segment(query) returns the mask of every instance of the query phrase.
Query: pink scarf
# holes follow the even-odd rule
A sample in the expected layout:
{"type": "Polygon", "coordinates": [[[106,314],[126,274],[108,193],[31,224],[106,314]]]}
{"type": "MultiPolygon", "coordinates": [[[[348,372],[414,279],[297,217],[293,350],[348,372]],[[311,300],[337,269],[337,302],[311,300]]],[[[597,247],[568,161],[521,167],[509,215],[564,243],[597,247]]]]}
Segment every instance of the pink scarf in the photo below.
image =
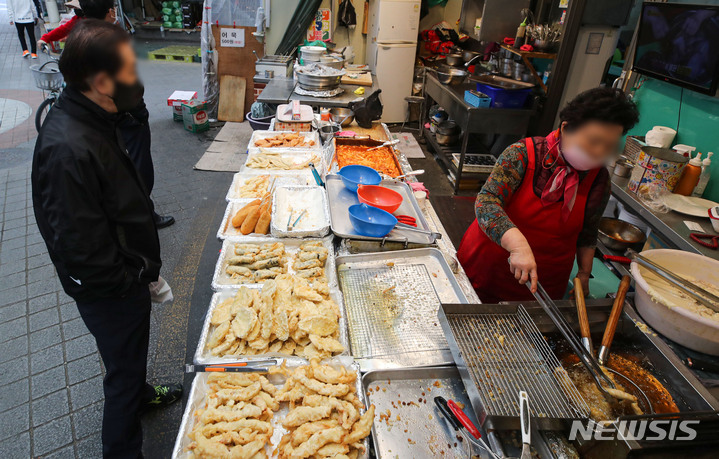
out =
{"type": "Polygon", "coordinates": [[[547,154],[542,158],[541,163],[544,167],[547,158],[553,153],[556,159],[551,163],[558,162],[557,166],[547,183],[541,194],[541,203],[545,206],[557,202],[560,198],[564,197],[561,213],[563,222],[567,220],[572,210],[577,196],[579,181],[579,174],[565,162],[560,153],[559,146],[559,131],[555,130],[547,136],[546,141],[547,154]]]}

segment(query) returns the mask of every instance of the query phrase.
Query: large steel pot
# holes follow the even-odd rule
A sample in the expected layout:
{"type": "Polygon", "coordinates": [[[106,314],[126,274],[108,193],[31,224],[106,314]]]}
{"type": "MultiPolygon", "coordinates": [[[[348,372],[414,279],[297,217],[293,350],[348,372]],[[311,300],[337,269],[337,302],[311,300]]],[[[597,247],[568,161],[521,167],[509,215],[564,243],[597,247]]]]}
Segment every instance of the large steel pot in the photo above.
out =
{"type": "Polygon", "coordinates": [[[333,75],[320,75],[309,73],[300,69],[297,72],[297,79],[299,86],[303,89],[311,91],[329,90],[337,88],[340,84],[341,78],[346,72],[343,70],[333,75]]]}
{"type": "Polygon", "coordinates": [[[618,250],[623,251],[646,241],[646,236],[642,230],[633,224],[618,219],[605,217],[600,219],[598,234],[598,238],[604,245],[613,250],[618,250]]]}

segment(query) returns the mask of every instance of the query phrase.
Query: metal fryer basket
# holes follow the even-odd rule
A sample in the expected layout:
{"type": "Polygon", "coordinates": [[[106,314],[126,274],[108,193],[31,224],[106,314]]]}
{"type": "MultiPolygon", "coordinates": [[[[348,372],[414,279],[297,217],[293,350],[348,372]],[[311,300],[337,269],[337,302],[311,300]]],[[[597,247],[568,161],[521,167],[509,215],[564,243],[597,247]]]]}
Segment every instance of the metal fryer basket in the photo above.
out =
{"type": "Polygon", "coordinates": [[[589,412],[588,407],[524,307],[520,305],[443,305],[439,312],[439,319],[476,413],[485,427],[497,429],[519,429],[520,408],[518,402],[518,392],[524,390],[528,392],[534,421],[540,429],[556,429],[568,420],[586,418],[589,412]]]}

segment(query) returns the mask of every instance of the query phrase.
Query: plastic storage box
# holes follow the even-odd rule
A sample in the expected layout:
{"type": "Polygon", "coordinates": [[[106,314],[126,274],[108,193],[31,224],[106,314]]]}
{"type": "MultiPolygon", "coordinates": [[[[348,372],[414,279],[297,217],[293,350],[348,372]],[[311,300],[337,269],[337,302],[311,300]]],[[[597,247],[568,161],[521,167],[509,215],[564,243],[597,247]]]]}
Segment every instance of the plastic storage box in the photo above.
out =
{"type": "Polygon", "coordinates": [[[480,108],[481,107],[491,107],[491,98],[487,95],[481,92],[472,90],[466,90],[464,94],[464,99],[466,102],[474,107],[480,108]]]}
{"type": "Polygon", "coordinates": [[[510,90],[498,88],[483,84],[477,82],[477,91],[487,95],[492,99],[491,107],[496,108],[503,108],[507,109],[516,108],[522,108],[525,104],[528,97],[532,90],[530,89],[520,89],[510,90]]]}

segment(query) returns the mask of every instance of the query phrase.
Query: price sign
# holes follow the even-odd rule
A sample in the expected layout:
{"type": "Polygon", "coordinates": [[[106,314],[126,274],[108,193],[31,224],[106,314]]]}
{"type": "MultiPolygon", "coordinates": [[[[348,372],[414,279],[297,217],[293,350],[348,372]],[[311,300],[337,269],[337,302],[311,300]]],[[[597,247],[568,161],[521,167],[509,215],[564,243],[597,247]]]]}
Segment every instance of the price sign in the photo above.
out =
{"type": "Polygon", "coordinates": [[[220,28],[220,47],[245,47],[245,29],[229,28],[220,28]]]}

